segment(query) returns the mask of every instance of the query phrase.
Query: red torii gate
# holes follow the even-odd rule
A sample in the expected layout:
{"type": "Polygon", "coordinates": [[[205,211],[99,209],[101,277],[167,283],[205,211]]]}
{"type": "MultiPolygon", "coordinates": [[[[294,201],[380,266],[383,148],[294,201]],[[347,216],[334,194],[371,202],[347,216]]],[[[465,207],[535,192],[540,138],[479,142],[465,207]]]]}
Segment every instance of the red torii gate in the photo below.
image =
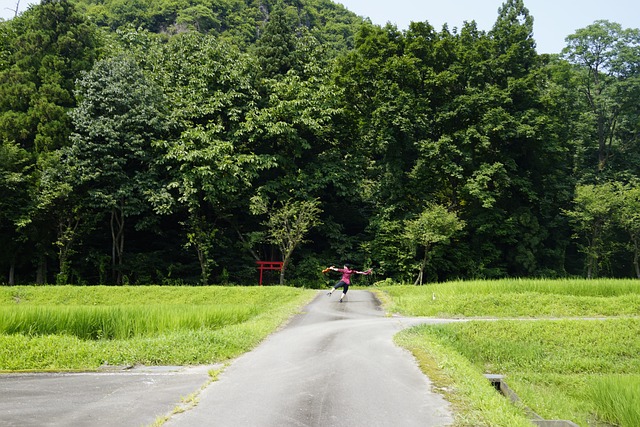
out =
{"type": "Polygon", "coordinates": [[[279,261],[256,261],[257,267],[260,273],[259,278],[259,285],[262,286],[263,275],[263,271],[266,270],[275,270],[280,271],[282,270],[283,262],[279,261]]]}

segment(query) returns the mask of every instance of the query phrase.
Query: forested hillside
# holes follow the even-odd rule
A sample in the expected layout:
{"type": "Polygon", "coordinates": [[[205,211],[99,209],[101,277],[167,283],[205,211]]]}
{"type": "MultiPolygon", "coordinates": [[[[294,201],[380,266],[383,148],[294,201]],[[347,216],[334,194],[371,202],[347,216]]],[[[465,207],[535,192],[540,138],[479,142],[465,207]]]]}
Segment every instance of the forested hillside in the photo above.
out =
{"type": "Polygon", "coordinates": [[[329,0],[45,0],[0,27],[0,283],[146,284],[256,283],[255,260],[284,260],[286,282],[296,285],[319,283],[322,267],[345,262],[376,269],[376,278],[423,283],[460,278],[601,276],[640,277],[640,31],[600,20],[570,36],[562,56],[538,55],[533,37],[533,19],[522,0],[505,0],[490,31],[480,31],[472,21],[461,28],[434,28],[427,22],[413,22],[406,31],[373,25],[329,0]]]}
{"type": "Polygon", "coordinates": [[[183,32],[195,31],[230,39],[236,44],[249,45],[258,41],[263,35],[264,27],[270,20],[274,9],[283,9],[288,18],[298,29],[307,28],[319,42],[339,50],[353,48],[353,36],[362,19],[346,9],[340,4],[327,0],[302,0],[292,1],[272,0],[99,0],[77,0],[78,11],[91,21],[112,31],[131,26],[145,29],[151,32],[172,35],[183,32]]]}

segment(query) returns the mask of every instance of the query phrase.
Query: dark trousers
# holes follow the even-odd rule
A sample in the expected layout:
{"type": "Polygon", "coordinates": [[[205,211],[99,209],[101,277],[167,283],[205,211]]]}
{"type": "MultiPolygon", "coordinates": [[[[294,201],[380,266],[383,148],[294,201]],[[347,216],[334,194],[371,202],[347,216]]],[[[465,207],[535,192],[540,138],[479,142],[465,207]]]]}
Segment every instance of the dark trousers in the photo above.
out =
{"type": "Polygon", "coordinates": [[[343,288],[343,293],[346,294],[349,288],[349,284],[348,284],[343,281],[340,281],[334,285],[333,288],[335,289],[339,288],[343,288]]]}

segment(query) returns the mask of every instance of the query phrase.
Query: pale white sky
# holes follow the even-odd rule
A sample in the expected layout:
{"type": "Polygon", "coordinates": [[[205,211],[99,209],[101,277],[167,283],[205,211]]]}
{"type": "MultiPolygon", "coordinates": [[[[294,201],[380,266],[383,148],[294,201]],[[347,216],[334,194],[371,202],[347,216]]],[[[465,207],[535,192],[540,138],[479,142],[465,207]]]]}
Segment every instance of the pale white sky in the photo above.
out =
{"type": "MultiPolygon", "coordinates": [[[[525,6],[534,18],[534,35],[539,53],[559,53],[565,46],[564,38],[599,19],[604,19],[621,24],[625,28],[640,28],[640,1],[636,0],[524,0],[525,6]]],[[[439,31],[445,22],[451,31],[454,27],[460,28],[464,21],[475,20],[481,30],[490,30],[497,19],[499,7],[503,4],[503,0],[334,0],[360,16],[369,17],[374,24],[383,25],[389,22],[397,25],[399,29],[406,29],[411,21],[427,21],[439,31]]]]}
{"type": "MultiPolygon", "coordinates": [[[[534,35],[539,53],[558,53],[565,45],[564,40],[566,36],[574,33],[577,29],[586,27],[598,19],[606,19],[620,24],[625,28],[640,28],[640,1],[636,0],[523,0],[534,19],[534,35]]],[[[475,20],[481,30],[490,30],[497,17],[497,11],[504,0],[334,0],[360,16],[369,17],[374,24],[383,25],[389,22],[396,24],[399,29],[406,29],[411,21],[429,21],[438,31],[446,22],[450,28],[461,27],[464,21],[475,20]]],[[[18,0],[0,0],[0,17],[7,19],[13,16],[18,0]]],[[[30,4],[39,3],[33,0],[19,0],[19,10],[24,11],[30,4]]]]}

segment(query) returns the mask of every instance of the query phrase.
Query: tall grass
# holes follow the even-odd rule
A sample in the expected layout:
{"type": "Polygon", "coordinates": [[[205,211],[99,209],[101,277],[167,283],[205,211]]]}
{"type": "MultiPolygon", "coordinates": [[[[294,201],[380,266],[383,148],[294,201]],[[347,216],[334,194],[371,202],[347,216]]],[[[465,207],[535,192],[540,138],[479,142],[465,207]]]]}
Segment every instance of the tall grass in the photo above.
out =
{"type": "Polygon", "coordinates": [[[453,406],[455,418],[455,426],[494,427],[532,427],[531,423],[527,418],[523,408],[512,405],[510,401],[499,394],[483,376],[481,371],[462,355],[441,342],[435,337],[416,328],[411,328],[396,335],[395,340],[398,344],[410,350],[416,358],[422,370],[430,379],[435,390],[442,394],[453,406]]]}
{"type": "Polygon", "coordinates": [[[583,374],[640,373],[640,318],[615,318],[606,320],[571,320],[473,321],[453,324],[421,326],[418,330],[429,334],[472,361],[485,373],[542,372],[549,374],[583,374]]]}
{"type": "MultiPolygon", "coordinates": [[[[569,419],[581,425],[589,426],[591,417],[597,416],[602,422],[611,418],[600,418],[604,413],[603,405],[610,405],[604,399],[606,392],[611,392],[614,397],[619,390],[606,389],[611,383],[606,381],[599,389],[602,393],[597,400],[591,395],[584,394],[594,379],[625,377],[636,375],[640,372],[640,339],[640,318],[616,318],[605,320],[525,320],[475,321],[453,324],[420,326],[400,334],[399,340],[410,349],[423,348],[422,342],[437,343],[445,349],[446,358],[462,357],[475,367],[477,373],[492,373],[505,375],[509,384],[530,408],[547,419],[569,419]]],[[[637,412],[639,407],[631,396],[638,394],[637,384],[635,390],[629,386],[627,396],[618,394],[615,402],[618,406],[614,412],[637,412]]]]}
{"type": "Polygon", "coordinates": [[[529,279],[513,278],[508,279],[461,281],[434,284],[427,286],[450,288],[455,294],[486,294],[535,293],[542,294],[607,297],[619,296],[629,294],[638,294],[640,290],[640,281],[633,279],[614,279],[604,278],[587,280],[583,279],[529,279]]]}
{"type": "Polygon", "coordinates": [[[546,419],[569,419],[582,426],[590,427],[604,423],[619,426],[638,426],[640,365],[640,280],[501,280],[497,281],[454,282],[423,286],[391,286],[380,288],[387,310],[409,315],[474,318],[469,321],[416,327],[397,335],[397,341],[414,353],[423,367],[430,366],[439,387],[449,393],[448,400],[458,403],[457,423],[464,425],[511,426],[510,415],[485,395],[487,381],[479,378],[484,373],[502,374],[526,405],[546,419]],[[482,320],[486,318],[496,318],[502,320],[482,320]]]}
{"type": "Polygon", "coordinates": [[[163,304],[161,305],[95,306],[31,306],[3,308],[0,320],[0,334],[24,334],[29,336],[59,334],[76,336],[81,339],[123,339],[152,336],[182,330],[215,329],[245,321],[259,311],[255,306],[245,305],[216,305],[196,306],[163,304]]]}
{"type": "Polygon", "coordinates": [[[621,316],[638,315],[640,311],[640,280],[605,279],[591,280],[578,279],[554,280],[532,279],[505,279],[492,281],[448,282],[424,286],[386,286],[378,289],[390,297],[390,302],[386,308],[390,311],[412,316],[457,317],[559,317],[582,316],[621,316]]]}
{"type": "Polygon", "coordinates": [[[126,287],[21,286],[17,287],[0,287],[0,371],[57,370],[92,370],[106,363],[110,365],[172,365],[217,363],[235,357],[251,349],[316,295],[315,291],[280,286],[258,287],[162,287],[158,286],[126,287]]]}
{"type": "Polygon", "coordinates": [[[0,286],[0,306],[31,305],[45,306],[50,305],[79,305],[93,306],[170,304],[171,305],[249,304],[261,306],[272,304],[274,298],[280,298],[287,299],[291,296],[299,294],[301,290],[297,288],[276,286],[254,287],[197,286],[193,287],[185,286],[14,286],[10,287],[0,286]]]}
{"type": "Polygon", "coordinates": [[[589,396],[594,404],[598,419],[622,427],[635,427],[640,426],[640,376],[616,375],[594,379],[589,388],[589,396]]]}

